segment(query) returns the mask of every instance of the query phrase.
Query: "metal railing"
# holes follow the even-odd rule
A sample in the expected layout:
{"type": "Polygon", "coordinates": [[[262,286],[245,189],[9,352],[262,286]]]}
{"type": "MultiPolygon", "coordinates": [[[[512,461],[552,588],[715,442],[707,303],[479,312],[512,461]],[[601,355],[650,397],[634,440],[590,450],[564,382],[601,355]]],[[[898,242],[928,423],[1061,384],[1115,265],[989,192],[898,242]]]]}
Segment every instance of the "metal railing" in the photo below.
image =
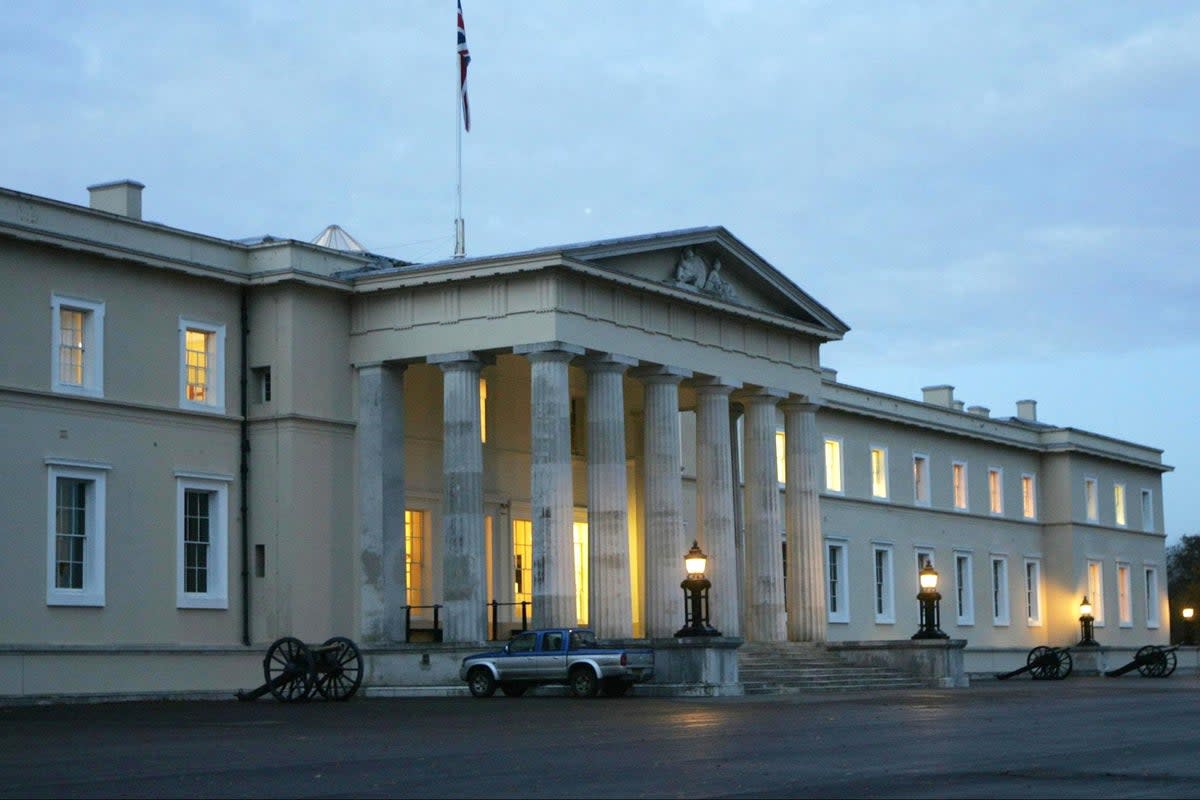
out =
{"type": "Polygon", "coordinates": [[[440,604],[434,604],[430,605],[414,605],[404,606],[405,612],[405,639],[406,643],[411,642],[413,629],[411,624],[412,620],[412,609],[433,609],[433,625],[432,629],[424,628],[419,630],[431,630],[433,634],[433,640],[437,642],[442,641],[443,634],[440,626],[439,613],[443,606],[440,604]]]}
{"type": "Polygon", "coordinates": [[[498,614],[498,608],[502,606],[508,607],[517,606],[521,607],[521,631],[528,630],[528,611],[531,601],[522,601],[501,603],[494,600],[487,604],[491,611],[491,640],[498,640],[498,627],[499,623],[498,614]]]}

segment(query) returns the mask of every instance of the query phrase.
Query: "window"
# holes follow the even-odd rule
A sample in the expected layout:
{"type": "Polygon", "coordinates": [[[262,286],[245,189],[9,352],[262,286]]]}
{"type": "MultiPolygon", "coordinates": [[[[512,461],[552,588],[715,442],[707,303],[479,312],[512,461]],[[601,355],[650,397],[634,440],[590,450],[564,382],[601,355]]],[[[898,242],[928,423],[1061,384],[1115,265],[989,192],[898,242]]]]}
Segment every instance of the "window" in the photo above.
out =
{"type": "Polygon", "coordinates": [[[180,319],[181,389],[181,407],[216,412],[224,412],[224,353],[225,327],[220,325],[212,325],[180,319]]]}
{"type": "Polygon", "coordinates": [[[786,439],[785,432],[777,430],[775,443],[776,447],[776,465],[777,479],[778,483],[782,485],[786,482],[786,439]]]}
{"type": "Polygon", "coordinates": [[[826,438],[824,443],[825,451],[825,465],[826,487],[827,491],[838,493],[843,492],[843,474],[842,443],[840,439],[826,438]]]}
{"type": "Polygon", "coordinates": [[[1113,494],[1114,498],[1114,511],[1115,523],[1118,527],[1127,525],[1125,496],[1125,484],[1114,484],[1113,494]]]}
{"type": "Polygon", "coordinates": [[[1158,574],[1156,567],[1149,566],[1145,568],[1146,622],[1148,628],[1158,628],[1160,623],[1159,618],[1159,597],[1158,574]]]}
{"type": "Polygon", "coordinates": [[[1007,558],[1000,556],[991,556],[992,602],[993,624],[999,626],[1006,626],[1010,624],[1009,600],[1007,558]]]}
{"type": "Polygon", "coordinates": [[[918,505],[930,505],[929,468],[929,460],[927,455],[914,453],[913,460],[914,502],[918,505]]]}
{"type": "Polygon", "coordinates": [[[48,462],[48,518],[47,605],[101,606],[105,604],[105,467],[62,461],[48,462]]]}
{"type": "Polygon", "coordinates": [[[930,549],[918,549],[915,551],[916,565],[916,571],[914,574],[916,577],[916,583],[914,584],[919,590],[919,575],[920,571],[927,563],[936,567],[934,556],[934,551],[930,549]]]}
{"type": "Polygon", "coordinates": [[[895,623],[893,571],[893,552],[890,546],[876,544],[873,548],[874,589],[874,607],[876,623],[895,623]]]}
{"type": "Polygon", "coordinates": [[[1027,618],[1027,624],[1031,626],[1040,626],[1042,621],[1042,598],[1040,568],[1040,561],[1033,559],[1025,559],[1025,602],[1027,618]]]}
{"type": "Polygon", "coordinates": [[[872,496],[878,499],[886,499],[888,495],[887,466],[887,449],[875,446],[871,448],[870,453],[871,462],[872,496]]]}
{"type": "Polygon", "coordinates": [[[587,522],[573,522],[573,533],[574,571],[575,584],[577,623],[581,625],[587,625],[589,618],[588,598],[589,594],[588,550],[589,543],[588,534],[589,530],[587,522]]]}
{"type": "Polygon", "coordinates": [[[826,554],[826,581],[828,618],[830,622],[849,622],[846,552],[848,547],[843,543],[827,543],[826,554]]]}
{"type": "Polygon", "coordinates": [[[427,530],[427,515],[425,511],[405,509],[405,555],[406,603],[411,606],[424,605],[425,585],[425,577],[427,530]]]}
{"type": "Polygon", "coordinates": [[[989,510],[992,515],[1003,515],[1003,473],[1000,468],[992,467],[988,471],[989,510]]]}
{"type": "Polygon", "coordinates": [[[1098,504],[1098,490],[1096,477],[1085,477],[1084,482],[1084,496],[1086,519],[1089,522],[1097,523],[1099,519],[1098,504]]]}
{"type": "MultiPolygon", "coordinates": [[[[479,382],[480,438],[481,443],[487,443],[487,411],[488,385],[486,379],[480,377],[479,382]]],[[[574,401],[572,401],[571,412],[572,450],[574,452],[575,436],[574,438],[575,420],[575,414],[574,401]]]]}
{"type": "Polygon", "coordinates": [[[1143,531],[1152,532],[1155,530],[1155,520],[1153,498],[1152,491],[1144,488],[1141,492],[1141,503],[1142,525],[1143,531]]]}
{"type": "Polygon", "coordinates": [[[51,384],[53,391],[99,397],[103,395],[103,334],[105,306],[101,303],[56,295],[52,295],[52,369],[51,384]]]}
{"type": "Polygon", "coordinates": [[[227,578],[228,570],[228,541],[227,530],[228,508],[228,481],[177,473],[177,607],[182,608],[228,608],[227,578]]]}
{"type": "Polygon", "coordinates": [[[965,462],[954,462],[952,466],[952,481],[954,508],[961,510],[968,510],[967,482],[967,466],[965,462]]]}
{"type": "Polygon", "coordinates": [[[1036,519],[1037,514],[1036,505],[1036,492],[1035,475],[1026,473],[1022,475],[1022,500],[1023,516],[1027,519],[1036,519]]]}
{"type": "Polygon", "coordinates": [[[532,520],[513,519],[513,561],[514,573],[513,596],[514,602],[532,602],[533,595],[532,576],[533,572],[532,529],[532,520]]]}
{"type": "Polygon", "coordinates": [[[263,404],[271,402],[272,394],[271,366],[254,367],[251,371],[253,379],[254,391],[254,398],[257,403],[263,404]]]}
{"type": "Polygon", "coordinates": [[[974,625],[972,566],[972,556],[967,553],[955,553],[955,594],[957,618],[957,625],[974,625]]]}
{"type": "Polygon", "coordinates": [[[1103,596],[1103,572],[1102,563],[1097,560],[1089,560],[1087,564],[1087,577],[1088,581],[1087,596],[1091,601],[1093,608],[1094,625],[1103,627],[1105,619],[1103,596]]]}
{"type": "Polygon", "coordinates": [[[1132,610],[1131,585],[1131,573],[1129,564],[1117,563],[1118,604],[1119,627],[1132,627],[1133,614],[1132,610]]]}

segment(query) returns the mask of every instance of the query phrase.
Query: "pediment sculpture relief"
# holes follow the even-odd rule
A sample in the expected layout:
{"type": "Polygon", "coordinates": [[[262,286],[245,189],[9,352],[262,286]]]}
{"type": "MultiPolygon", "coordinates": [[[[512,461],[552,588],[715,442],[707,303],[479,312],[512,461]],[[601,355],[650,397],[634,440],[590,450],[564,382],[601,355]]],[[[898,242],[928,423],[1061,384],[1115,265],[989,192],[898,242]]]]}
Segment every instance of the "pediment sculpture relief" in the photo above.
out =
{"type": "Polygon", "coordinates": [[[737,296],[735,289],[721,274],[722,265],[719,259],[715,259],[710,270],[704,259],[691,248],[683,248],[677,262],[672,283],[676,287],[709,295],[725,301],[737,301],[737,296]]]}

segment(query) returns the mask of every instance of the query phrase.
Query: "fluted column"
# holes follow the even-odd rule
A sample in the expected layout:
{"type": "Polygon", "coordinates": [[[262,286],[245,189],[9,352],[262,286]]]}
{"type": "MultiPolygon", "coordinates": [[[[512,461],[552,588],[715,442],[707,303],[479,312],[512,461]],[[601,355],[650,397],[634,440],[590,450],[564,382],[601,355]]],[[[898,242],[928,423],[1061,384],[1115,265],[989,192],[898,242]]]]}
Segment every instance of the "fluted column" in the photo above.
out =
{"type": "Polygon", "coordinates": [[[627,369],[637,363],[635,359],[609,354],[587,362],[588,381],[587,412],[589,569],[589,623],[599,636],[607,638],[631,638],[633,634],[628,519],[628,491],[626,475],[625,416],[623,377],[627,369]]]}
{"type": "Polygon", "coordinates": [[[740,636],[740,600],[738,585],[734,519],[734,503],[729,394],[740,385],[715,378],[695,381],[697,398],[696,417],[697,487],[697,524],[696,539],[708,556],[707,575],[712,584],[710,591],[710,624],[726,636],[740,636]]]}
{"type": "Polygon", "coordinates": [[[568,364],[573,358],[583,353],[584,349],[559,342],[549,342],[515,348],[513,352],[526,355],[531,363],[531,414],[532,448],[531,485],[533,525],[533,619],[534,627],[568,627],[577,623],[573,541],[573,486],[570,445],[570,402],[568,376],[568,364]]]}
{"type": "Polygon", "coordinates": [[[443,637],[448,642],[487,640],[486,585],[486,552],[483,504],[483,476],[480,419],[479,384],[482,362],[472,353],[453,353],[428,358],[429,363],[439,365],[443,373],[442,602],[444,609],[443,637]]]}
{"type": "Polygon", "coordinates": [[[793,400],[782,403],[785,418],[786,462],[785,516],[788,547],[788,636],[789,640],[823,642],[827,637],[827,617],[824,578],[823,537],[819,495],[821,462],[821,444],[816,421],[817,404],[793,400]]]}
{"type": "Polygon", "coordinates": [[[405,539],[405,515],[403,366],[377,364],[360,367],[358,371],[358,419],[356,429],[358,461],[358,504],[360,520],[359,557],[361,575],[359,637],[365,642],[405,641],[404,608],[406,602],[405,539]]]}
{"type": "Polygon", "coordinates": [[[745,409],[745,479],[744,502],[745,506],[746,598],[745,637],[752,641],[785,641],[787,633],[783,591],[782,530],[776,456],[776,410],[781,394],[768,390],[762,390],[744,397],[745,409]]]}
{"type": "Polygon", "coordinates": [[[682,559],[691,543],[686,541],[683,529],[682,467],[678,384],[691,373],[678,368],[664,367],[637,372],[644,384],[644,455],[645,483],[644,520],[646,592],[645,611],[645,632],[648,637],[669,637],[682,626],[684,619],[683,595],[679,585],[682,578],[682,559]]]}

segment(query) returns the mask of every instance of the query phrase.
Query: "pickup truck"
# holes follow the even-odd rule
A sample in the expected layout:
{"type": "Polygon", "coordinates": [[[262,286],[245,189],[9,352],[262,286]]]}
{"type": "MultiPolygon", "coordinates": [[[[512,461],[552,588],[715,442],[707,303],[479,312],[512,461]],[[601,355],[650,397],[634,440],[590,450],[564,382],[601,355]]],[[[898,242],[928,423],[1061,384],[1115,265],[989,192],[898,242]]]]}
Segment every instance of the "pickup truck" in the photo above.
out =
{"type": "Polygon", "coordinates": [[[520,697],[532,686],[564,683],[575,697],[593,697],[600,691],[611,697],[623,696],[634,683],[648,681],[654,675],[654,655],[651,649],[621,649],[601,647],[591,630],[575,628],[550,628],[518,633],[500,650],[475,654],[463,659],[460,669],[460,679],[464,680],[475,697],[485,698],[493,695],[498,686],[506,696],[520,697]]]}

